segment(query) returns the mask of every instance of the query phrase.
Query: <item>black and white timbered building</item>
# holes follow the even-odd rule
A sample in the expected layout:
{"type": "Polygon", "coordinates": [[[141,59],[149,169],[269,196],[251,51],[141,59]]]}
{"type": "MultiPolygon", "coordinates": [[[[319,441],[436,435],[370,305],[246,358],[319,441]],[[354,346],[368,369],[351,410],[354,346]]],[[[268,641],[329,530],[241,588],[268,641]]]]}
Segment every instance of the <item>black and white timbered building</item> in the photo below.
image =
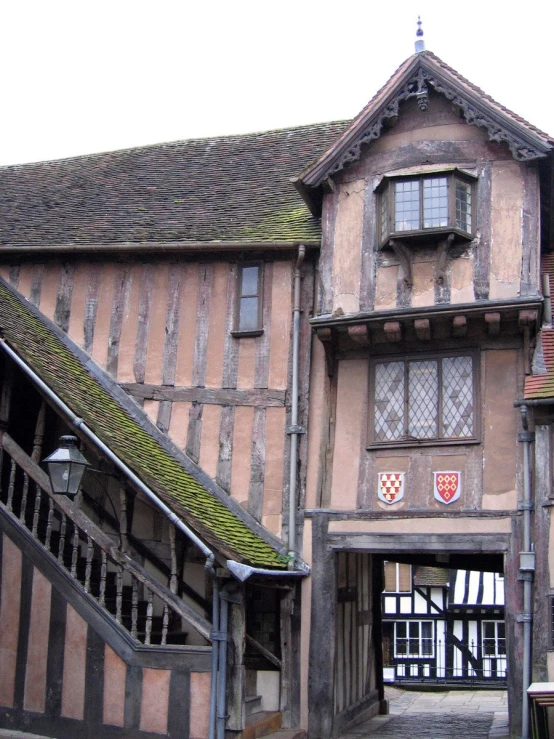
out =
{"type": "Polygon", "coordinates": [[[506,678],[506,661],[504,603],[504,579],[500,574],[494,573],[409,565],[395,562],[384,562],[384,588],[382,596],[384,676],[385,681],[504,682],[506,678]]]}

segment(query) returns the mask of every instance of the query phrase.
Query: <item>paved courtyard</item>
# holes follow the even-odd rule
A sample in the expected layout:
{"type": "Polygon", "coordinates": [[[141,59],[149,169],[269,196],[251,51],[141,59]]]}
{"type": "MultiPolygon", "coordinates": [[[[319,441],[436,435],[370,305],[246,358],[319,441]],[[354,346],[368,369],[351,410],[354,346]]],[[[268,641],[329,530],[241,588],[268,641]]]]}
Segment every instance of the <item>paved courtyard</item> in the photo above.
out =
{"type": "Polygon", "coordinates": [[[340,737],[340,739],[410,739],[458,739],[463,736],[469,739],[508,739],[508,715],[506,690],[481,691],[418,692],[401,690],[393,687],[387,687],[384,692],[390,703],[390,714],[386,716],[378,716],[351,729],[340,737]]]}

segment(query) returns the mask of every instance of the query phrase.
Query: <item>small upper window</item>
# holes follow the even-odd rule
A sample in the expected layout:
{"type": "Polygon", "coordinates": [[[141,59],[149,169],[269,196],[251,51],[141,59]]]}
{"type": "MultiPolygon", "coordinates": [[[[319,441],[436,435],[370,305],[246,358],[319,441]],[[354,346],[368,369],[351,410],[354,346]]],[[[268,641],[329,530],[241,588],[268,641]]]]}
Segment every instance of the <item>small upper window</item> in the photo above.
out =
{"type": "Polygon", "coordinates": [[[474,231],[474,194],[475,180],[470,175],[454,170],[450,172],[399,178],[385,177],[379,188],[380,206],[379,233],[382,246],[391,237],[428,237],[432,234],[451,232],[465,238],[471,238],[474,231]]]}
{"type": "Polygon", "coordinates": [[[262,272],[261,265],[257,264],[253,265],[239,265],[238,272],[237,303],[235,327],[234,333],[251,335],[260,333],[262,330],[261,319],[262,297],[262,272]]]}
{"type": "Polygon", "coordinates": [[[412,590],[412,578],[411,565],[394,562],[384,561],[384,593],[410,593],[412,590]]]}

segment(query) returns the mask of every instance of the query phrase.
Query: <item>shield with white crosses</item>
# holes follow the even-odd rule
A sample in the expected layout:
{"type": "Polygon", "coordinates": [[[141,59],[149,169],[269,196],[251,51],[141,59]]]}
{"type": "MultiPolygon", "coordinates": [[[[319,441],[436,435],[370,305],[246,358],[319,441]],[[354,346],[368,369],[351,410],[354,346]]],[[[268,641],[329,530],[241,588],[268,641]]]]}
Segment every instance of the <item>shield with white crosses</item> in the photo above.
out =
{"type": "Polygon", "coordinates": [[[378,474],[378,498],[382,501],[388,504],[392,504],[397,502],[403,498],[404,494],[404,472],[382,472],[378,474]]]}

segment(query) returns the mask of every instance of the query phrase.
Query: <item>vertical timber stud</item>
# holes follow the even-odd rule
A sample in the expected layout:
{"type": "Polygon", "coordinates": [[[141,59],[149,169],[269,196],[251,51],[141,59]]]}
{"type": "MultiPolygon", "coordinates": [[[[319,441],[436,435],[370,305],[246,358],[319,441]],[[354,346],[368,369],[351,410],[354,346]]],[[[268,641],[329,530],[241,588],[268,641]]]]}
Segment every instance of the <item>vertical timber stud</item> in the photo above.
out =
{"type": "Polygon", "coordinates": [[[334,711],[334,669],[336,636],[335,632],[336,612],[336,555],[329,549],[327,541],[328,521],[324,514],[317,514],[313,520],[313,548],[312,593],[308,695],[309,705],[308,734],[311,739],[327,739],[332,736],[334,711]]]}

